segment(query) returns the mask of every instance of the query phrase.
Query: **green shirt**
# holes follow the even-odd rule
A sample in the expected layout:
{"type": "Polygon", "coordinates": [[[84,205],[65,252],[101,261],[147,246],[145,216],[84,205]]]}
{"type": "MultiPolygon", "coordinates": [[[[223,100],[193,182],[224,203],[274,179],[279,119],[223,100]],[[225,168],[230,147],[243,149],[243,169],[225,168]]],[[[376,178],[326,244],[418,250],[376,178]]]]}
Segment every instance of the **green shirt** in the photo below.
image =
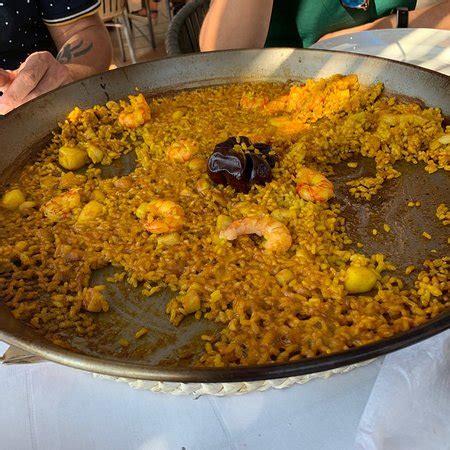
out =
{"type": "Polygon", "coordinates": [[[348,9],[342,6],[339,0],[274,0],[269,30],[265,46],[270,47],[308,47],[314,43],[321,37],[328,33],[365,24],[392,13],[395,8],[406,5],[411,11],[416,5],[416,0],[370,0],[370,5],[367,11],[348,9]]]}

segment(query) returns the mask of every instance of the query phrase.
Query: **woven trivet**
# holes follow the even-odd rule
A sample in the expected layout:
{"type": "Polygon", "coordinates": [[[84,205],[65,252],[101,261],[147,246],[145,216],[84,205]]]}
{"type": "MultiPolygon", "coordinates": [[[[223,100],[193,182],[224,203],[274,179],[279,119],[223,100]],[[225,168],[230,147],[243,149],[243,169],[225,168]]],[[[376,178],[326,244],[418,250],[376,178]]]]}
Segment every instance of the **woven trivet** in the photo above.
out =
{"type": "Polygon", "coordinates": [[[94,377],[104,378],[127,384],[135,389],[177,395],[191,395],[195,397],[206,395],[222,396],[229,395],[240,395],[256,391],[265,391],[272,388],[279,389],[283,389],[296,384],[303,384],[314,379],[322,378],[325,379],[335,374],[342,374],[375,361],[375,359],[370,360],[322,372],[293,377],[259,381],[245,382],[221,383],[191,383],[165,382],[145,380],[136,380],[125,378],[120,378],[98,374],[94,374],[94,377]]]}
{"type": "MultiPolygon", "coordinates": [[[[175,395],[190,395],[197,397],[204,395],[224,396],[227,395],[239,395],[249,393],[255,391],[265,391],[272,388],[279,389],[286,388],[295,384],[304,384],[311,380],[320,378],[325,379],[335,374],[341,374],[373,362],[375,359],[370,360],[326,371],[294,377],[248,382],[220,383],[191,383],[165,382],[145,380],[137,380],[126,378],[103,375],[94,373],[94,377],[112,380],[117,382],[126,383],[134,389],[151,391],[175,395]]],[[[4,364],[24,364],[41,362],[46,361],[14,347],[10,347],[0,359],[4,364]]]]}

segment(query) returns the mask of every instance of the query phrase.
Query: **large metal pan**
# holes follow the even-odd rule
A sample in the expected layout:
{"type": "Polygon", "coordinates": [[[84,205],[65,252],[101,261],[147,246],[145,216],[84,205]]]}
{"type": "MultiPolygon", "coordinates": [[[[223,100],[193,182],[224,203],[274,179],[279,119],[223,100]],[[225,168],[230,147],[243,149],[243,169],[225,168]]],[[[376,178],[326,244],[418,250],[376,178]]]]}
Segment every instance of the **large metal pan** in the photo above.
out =
{"type": "MultiPolygon", "coordinates": [[[[379,58],[353,54],[315,50],[267,49],[258,50],[230,51],[190,55],[133,65],[95,76],[66,86],[24,105],[0,120],[0,170],[3,182],[10,177],[48,142],[51,130],[75,105],[84,108],[110,100],[124,98],[136,88],[150,95],[187,88],[242,81],[272,80],[283,81],[322,77],[337,73],[357,73],[362,83],[367,84],[377,80],[384,82],[389,92],[419,99],[429,106],[440,107],[446,116],[450,116],[450,78],[439,73],[379,58]]],[[[199,349],[195,338],[215,325],[208,323],[185,320],[179,328],[172,327],[164,313],[167,293],[144,302],[134,290],[126,286],[109,286],[113,311],[99,316],[99,335],[89,340],[72,338],[71,343],[79,352],[70,352],[53,345],[24,324],[14,319],[5,306],[0,305],[0,339],[38,356],[77,368],[110,375],[131,378],[191,382],[211,382],[244,381],[285,377],[326,370],[366,360],[416,343],[450,327],[450,314],[448,310],[433,320],[404,334],[338,354],[308,359],[292,363],[249,367],[210,369],[192,367],[192,358],[199,349]],[[144,317],[151,330],[138,347],[125,353],[117,351],[117,335],[132,335],[144,317]]],[[[436,204],[449,199],[449,177],[440,171],[430,176],[417,166],[406,165],[401,169],[405,175],[387,185],[379,199],[369,205],[351,200],[343,187],[347,176],[344,165],[335,180],[351,233],[360,240],[374,223],[380,223],[387,214],[396,221],[398,231],[386,239],[366,239],[366,252],[381,251],[400,267],[408,262],[419,264],[428,256],[431,249],[446,253],[446,234],[434,217],[436,204]],[[404,211],[405,191],[425,205],[420,213],[404,211]],[[417,233],[426,224],[434,238],[431,242],[417,243],[417,233]]],[[[127,170],[130,163],[124,160],[116,170],[127,170]]],[[[95,275],[101,279],[106,273],[101,272],[95,275]]]]}

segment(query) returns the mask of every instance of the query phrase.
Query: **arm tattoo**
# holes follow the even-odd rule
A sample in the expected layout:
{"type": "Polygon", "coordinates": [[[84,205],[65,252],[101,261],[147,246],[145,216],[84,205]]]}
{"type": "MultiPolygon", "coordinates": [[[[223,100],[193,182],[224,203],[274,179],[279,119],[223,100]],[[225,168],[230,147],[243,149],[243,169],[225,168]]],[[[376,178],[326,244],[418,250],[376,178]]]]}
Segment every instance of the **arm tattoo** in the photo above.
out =
{"type": "Polygon", "coordinates": [[[68,43],[63,46],[58,53],[56,58],[59,62],[64,64],[70,62],[73,58],[81,56],[86,54],[94,47],[92,42],[87,43],[83,48],[83,39],[78,42],[74,43],[68,43]]]}

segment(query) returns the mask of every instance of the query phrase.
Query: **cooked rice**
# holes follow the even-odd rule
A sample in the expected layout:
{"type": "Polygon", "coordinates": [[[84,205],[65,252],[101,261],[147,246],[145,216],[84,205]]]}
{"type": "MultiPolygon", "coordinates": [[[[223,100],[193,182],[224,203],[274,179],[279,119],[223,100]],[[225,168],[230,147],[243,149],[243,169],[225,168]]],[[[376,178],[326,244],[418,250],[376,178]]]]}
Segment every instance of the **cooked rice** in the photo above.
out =
{"type": "MultiPolygon", "coordinates": [[[[209,366],[228,366],[290,361],[341,351],[385,338],[428,321],[449,306],[448,257],[425,261],[411,288],[404,287],[402,279],[391,272],[395,269],[381,254],[365,255],[350,247],[351,242],[337,202],[313,203],[301,199],[296,192],[295,174],[303,164],[332,175],[333,164],[361,155],[375,159],[376,175],[349,181],[350,193],[368,201],[380,190],[385,181],[402,175],[392,166],[397,161],[424,162],[429,173],[442,168],[449,171],[449,146],[443,138],[441,111],[383,96],[381,83],[361,88],[355,75],[308,82],[297,93],[302,107],[283,113],[306,124],[300,132],[293,135],[281,134],[260,110],[239,107],[242,96],[276,98],[289,92],[289,85],[264,83],[231,85],[190,90],[152,100],[152,120],[136,129],[123,129],[116,119],[126,102],[112,102],[83,111],[73,110],[36,162],[26,166],[12,187],[19,187],[37,207],[0,211],[0,294],[16,318],[24,320],[59,345],[66,346],[64,332],[90,337],[96,333],[96,314],[85,310],[92,270],[111,265],[122,270],[109,280],[142,287],[143,296],[168,288],[177,293],[167,305],[168,318],[176,326],[189,313],[224,325],[220,333],[202,336],[205,348],[197,363],[209,366]],[[212,184],[201,170],[187,168],[186,164],[166,160],[167,146],[180,139],[196,139],[201,149],[197,156],[206,159],[216,144],[234,135],[246,135],[260,142],[270,142],[280,159],[271,182],[263,186],[255,185],[248,194],[235,193],[232,188],[212,184]],[[286,224],[294,241],[288,252],[274,255],[264,250],[261,239],[249,234],[231,242],[219,239],[215,221],[220,214],[236,219],[257,214],[270,214],[286,224]],[[84,174],[69,174],[58,165],[58,149],[63,145],[73,146],[85,141],[99,146],[105,154],[104,166],[132,150],[137,154],[137,168],[127,176],[103,178],[99,166],[91,164],[84,174]],[[170,199],[183,207],[186,220],[175,245],[166,245],[160,235],[147,233],[134,213],[140,205],[158,198],[170,199]],[[82,201],[64,220],[54,223],[45,217],[40,206],[76,185],[80,190],[82,201]],[[345,273],[350,264],[372,268],[379,274],[376,291],[350,296],[344,288],[345,273]],[[105,207],[104,215],[89,225],[76,224],[83,204],[100,197],[105,207]],[[186,309],[188,295],[199,297],[198,308],[186,309]]],[[[436,215],[442,220],[448,220],[448,210],[441,207],[436,215]]],[[[116,345],[127,346],[129,342],[123,339],[116,345]]]]}

